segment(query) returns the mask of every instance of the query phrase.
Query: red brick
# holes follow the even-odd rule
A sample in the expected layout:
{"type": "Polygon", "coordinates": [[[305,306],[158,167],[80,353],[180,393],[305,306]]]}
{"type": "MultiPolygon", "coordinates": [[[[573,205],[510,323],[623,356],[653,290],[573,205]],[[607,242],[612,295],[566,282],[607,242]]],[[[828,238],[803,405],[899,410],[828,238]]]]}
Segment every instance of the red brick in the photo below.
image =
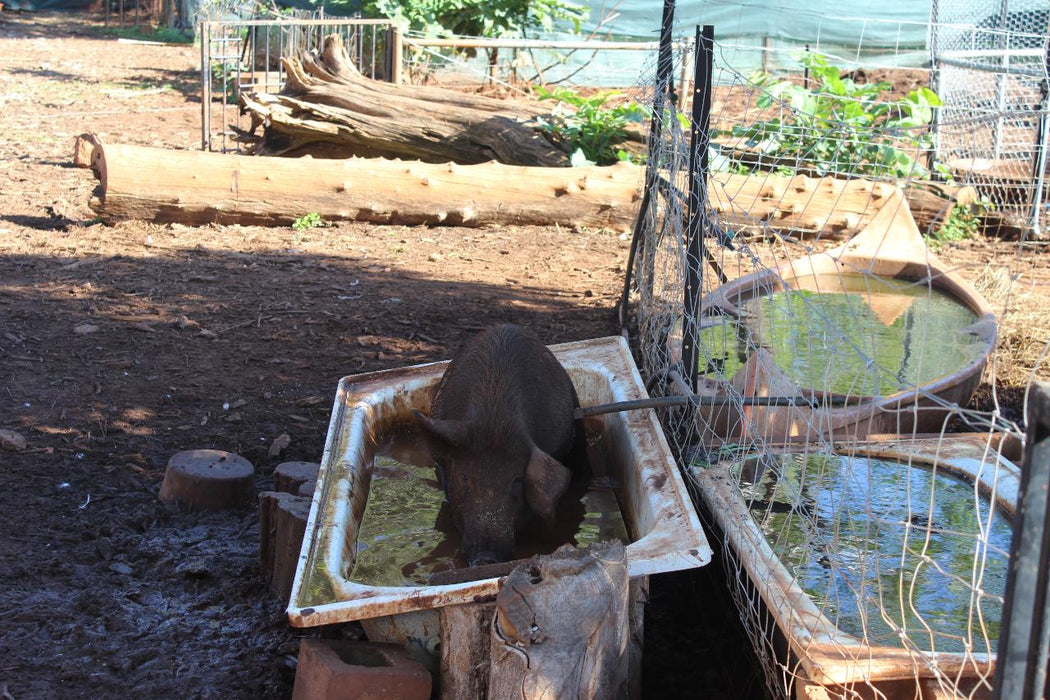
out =
{"type": "Polygon", "coordinates": [[[303,639],[300,645],[293,700],[387,700],[393,698],[401,700],[428,700],[431,692],[431,676],[422,664],[412,659],[404,649],[397,645],[350,641],[303,639]]]}

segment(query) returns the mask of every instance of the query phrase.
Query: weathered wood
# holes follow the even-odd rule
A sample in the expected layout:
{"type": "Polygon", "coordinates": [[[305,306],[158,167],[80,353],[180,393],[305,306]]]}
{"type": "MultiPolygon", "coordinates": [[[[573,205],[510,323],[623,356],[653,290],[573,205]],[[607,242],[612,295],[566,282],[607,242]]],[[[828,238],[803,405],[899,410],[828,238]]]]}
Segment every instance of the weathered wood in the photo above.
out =
{"type": "MultiPolygon", "coordinates": [[[[461,165],[355,158],[345,160],[268,158],[121,145],[98,145],[93,152],[93,169],[103,185],[90,205],[104,220],[143,219],[160,223],[285,224],[314,211],[326,221],[355,220],[379,223],[478,226],[497,224],[603,227],[625,231],[632,224],[643,179],[642,169],[626,163],[565,169],[513,166],[496,163],[461,165]]],[[[717,173],[709,178],[710,205],[730,224],[791,232],[795,235],[850,236],[865,227],[898,189],[887,183],[829,178],[758,176],[717,173]]]]}
{"type": "Polygon", "coordinates": [[[516,560],[437,572],[428,575],[428,585],[448,585],[493,578],[505,577],[516,567],[527,561],[527,559],[516,560]]]}
{"type": "Polygon", "coordinates": [[[94,133],[88,132],[75,137],[73,163],[75,167],[84,168],[90,168],[94,149],[100,143],[97,137],[94,133]]]}
{"type": "MultiPolygon", "coordinates": [[[[846,234],[856,233],[865,226],[879,206],[872,208],[864,199],[876,186],[873,180],[820,174],[806,164],[790,159],[776,159],[748,149],[735,148],[723,142],[720,147],[733,159],[756,169],[756,174],[748,176],[756,182],[766,181],[771,182],[766,194],[780,192],[776,183],[786,179],[766,172],[779,165],[789,168],[795,175],[792,179],[817,183],[825,190],[822,197],[825,204],[814,209],[805,199],[805,195],[794,197],[792,202],[787,202],[776,211],[783,222],[772,222],[774,228],[788,227],[792,222],[792,214],[804,212],[805,216],[795,217],[796,227],[802,234],[816,232],[846,234]],[[829,206],[833,211],[832,220],[820,227],[821,216],[829,206]],[[848,200],[838,203],[835,196],[842,192],[848,200]]],[[[977,194],[973,187],[929,181],[912,181],[901,181],[901,186],[917,225],[924,234],[938,229],[949,217],[956,203],[969,204],[976,200],[977,194]]],[[[893,188],[893,183],[885,183],[880,187],[893,188]]],[[[804,191],[815,192],[816,188],[812,187],[804,191]]]]}
{"type": "Polygon", "coordinates": [[[598,544],[582,551],[566,545],[551,555],[538,557],[511,572],[497,597],[495,620],[492,627],[489,698],[561,698],[624,697],[629,693],[629,584],[622,543],[598,544]]]}
{"type": "Polygon", "coordinates": [[[170,506],[191,510],[216,510],[251,507],[255,499],[254,480],[254,469],[251,463],[239,455],[219,450],[199,449],[176,452],[169,460],[158,495],[159,500],[170,506]]]}
{"type": "Polygon", "coordinates": [[[969,205],[976,201],[978,196],[976,190],[972,187],[933,182],[906,182],[902,189],[916,224],[922,233],[927,234],[937,231],[949,218],[956,205],[969,205]]]}
{"type": "Polygon", "coordinates": [[[426,86],[402,85],[364,78],[350,62],[339,34],[325,37],[321,51],[308,52],[298,59],[283,59],[288,81],[280,94],[248,93],[242,95],[241,107],[252,117],[252,132],[263,126],[262,139],[252,147],[254,154],[338,158],[354,156],[403,158],[432,162],[480,163],[493,160],[507,164],[533,166],[569,166],[569,155],[545,138],[535,116],[548,113],[550,108],[426,86]]]}
{"type": "Polygon", "coordinates": [[[457,700],[461,698],[474,698],[497,697],[488,695],[491,626],[496,604],[491,602],[453,606],[447,606],[440,609],[441,621],[441,656],[440,699],[445,700],[457,700]]]}
{"type": "Polygon", "coordinates": [[[304,495],[300,493],[300,487],[305,483],[312,481],[316,482],[319,470],[319,464],[311,462],[296,461],[280,463],[273,471],[273,491],[304,495]]]}
{"type": "Polygon", "coordinates": [[[287,601],[290,594],[308,518],[311,499],[283,492],[264,492],[259,496],[260,516],[260,562],[263,575],[270,587],[282,600],[287,601]]]}
{"type": "Polygon", "coordinates": [[[142,219],[157,222],[286,225],[313,211],[326,221],[355,220],[379,223],[478,226],[497,224],[602,227],[625,230],[631,226],[642,180],[642,170],[626,163],[606,167],[560,168],[531,168],[491,163],[467,166],[372,159],[327,160],[254,157],[120,145],[96,146],[92,167],[103,186],[89,204],[104,220],[142,219]]]}

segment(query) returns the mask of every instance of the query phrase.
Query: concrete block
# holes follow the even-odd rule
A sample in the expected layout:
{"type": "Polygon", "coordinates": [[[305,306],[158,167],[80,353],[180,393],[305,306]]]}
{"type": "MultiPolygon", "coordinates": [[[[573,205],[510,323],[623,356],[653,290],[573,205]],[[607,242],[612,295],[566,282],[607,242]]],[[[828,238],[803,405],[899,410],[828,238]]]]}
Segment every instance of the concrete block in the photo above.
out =
{"type": "Polygon", "coordinates": [[[350,641],[302,639],[292,700],[386,700],[392,698],[403,700],[429,700],[432,680],[428,671],[418,662],[412,659],[404,649],[397,645],[350,641]]]}

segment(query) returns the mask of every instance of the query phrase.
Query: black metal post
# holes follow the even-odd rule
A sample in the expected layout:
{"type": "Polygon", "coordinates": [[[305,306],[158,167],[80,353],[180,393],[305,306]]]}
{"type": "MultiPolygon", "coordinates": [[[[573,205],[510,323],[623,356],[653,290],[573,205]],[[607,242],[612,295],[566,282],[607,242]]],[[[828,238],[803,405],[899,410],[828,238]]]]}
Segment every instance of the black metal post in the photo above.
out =
{"type": "Polygon", "coordinates": [[[694,88],[692,107],[689,210],[686,232],[685,285],[682,358],[685,364],[684,371],[691,391],[696,391],[699,374],[699,352],[697,335],[701,313],[700,304],[703,276],[703,262],[706,257],[704,238],[707,220],[707,202],[708,151],[710,132],[711,90],[713,66],[713,25],[705,25],[702,30],[698,25],[696,33],[694,88]]]}
{"type": "Polygon", "coordinates": [[[1013,534],[997,655],[995,686],[993,696],[997,700],[1009,700],[1048,697],[1048,651],[1050,644],[1050,505],[1050,383],[1043,382],[1032,385],[1027,406],[1028,427],[1018,500],[1013,523],[1013,534]]]}
{"type": "Polygon", "coordinates": [[[655,90],[652,106],[653,112],[647,142],[647,151],[648,157],[644,192],[637,217],[635,221],[622,294],[617,309],[618,319],[622,329],[626,327],[626,314],[634,263],[642,241],[645,221],[649,218],[652,202],[652,190],[655,183],[659,165],[655,156],[658,152],[663,129],[663,120],[668,114],[668,105],[673,111],[677,102],[673,87],[673,66],[672,37],[676,0],[664,0],[659,42],[655,90]]]}

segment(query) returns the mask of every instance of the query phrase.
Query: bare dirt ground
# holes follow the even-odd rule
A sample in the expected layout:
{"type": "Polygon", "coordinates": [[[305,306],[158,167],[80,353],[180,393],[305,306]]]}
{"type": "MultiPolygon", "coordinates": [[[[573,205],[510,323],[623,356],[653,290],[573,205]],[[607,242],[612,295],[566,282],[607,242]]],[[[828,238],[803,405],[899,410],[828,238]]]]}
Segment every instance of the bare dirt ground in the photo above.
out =
{"type": "MultiPolygon", "coordinates": [[[[612,310],[623,278],[628,242],[617,233],[524,228],[479,230],[384,227],[354,224],[307,230],[226,226],[190,227],[129,223],[108,227],[95,222],[87,203],[95,182],[89,172],[71,167],[73,138],[92,130],[104,141],[190,148],[199,146],[198,52],[192,47],[127,44],[100,33],[98,17],[67,14],[0,13],[0,419],[0,428],[17,431],[29,442],[21,451],[0,451],[0,687],[5,697],[286,697],[290,694],[299,631],[293,631],[259,575],[256,513],[185,514],[166,511],[155,498],[167,459],[179,449],[212,448],[234,451],[254,462],[259,490],[266,490],[277,462],[320,459],[335,385],[342,375],[445,358],[471,333],[496,321],[514,321],[531,326],[550,344],[617,333],[612,310]],[[270,445],[284,433],[292,442],[279,456],[269,456],[270,445]]],[[[722,618],[726,602],[678,616],[673,607],[681,598],[713,601],[714,579],[654,581],[653,654],[647,654],[647,687],[654,695],[707,688],[709,697],[744,697],[757,691],[722,618]],[[665,651],[686,647],[692,661],[669,672],[660,663],[665,651]]],[[[975,274],[990,264],[1011,269],[1045,309],[1050,298],[1046,253],[1017,257],[1015,244],[981,240],[946,249],[945,256],[975,274]]]]}

